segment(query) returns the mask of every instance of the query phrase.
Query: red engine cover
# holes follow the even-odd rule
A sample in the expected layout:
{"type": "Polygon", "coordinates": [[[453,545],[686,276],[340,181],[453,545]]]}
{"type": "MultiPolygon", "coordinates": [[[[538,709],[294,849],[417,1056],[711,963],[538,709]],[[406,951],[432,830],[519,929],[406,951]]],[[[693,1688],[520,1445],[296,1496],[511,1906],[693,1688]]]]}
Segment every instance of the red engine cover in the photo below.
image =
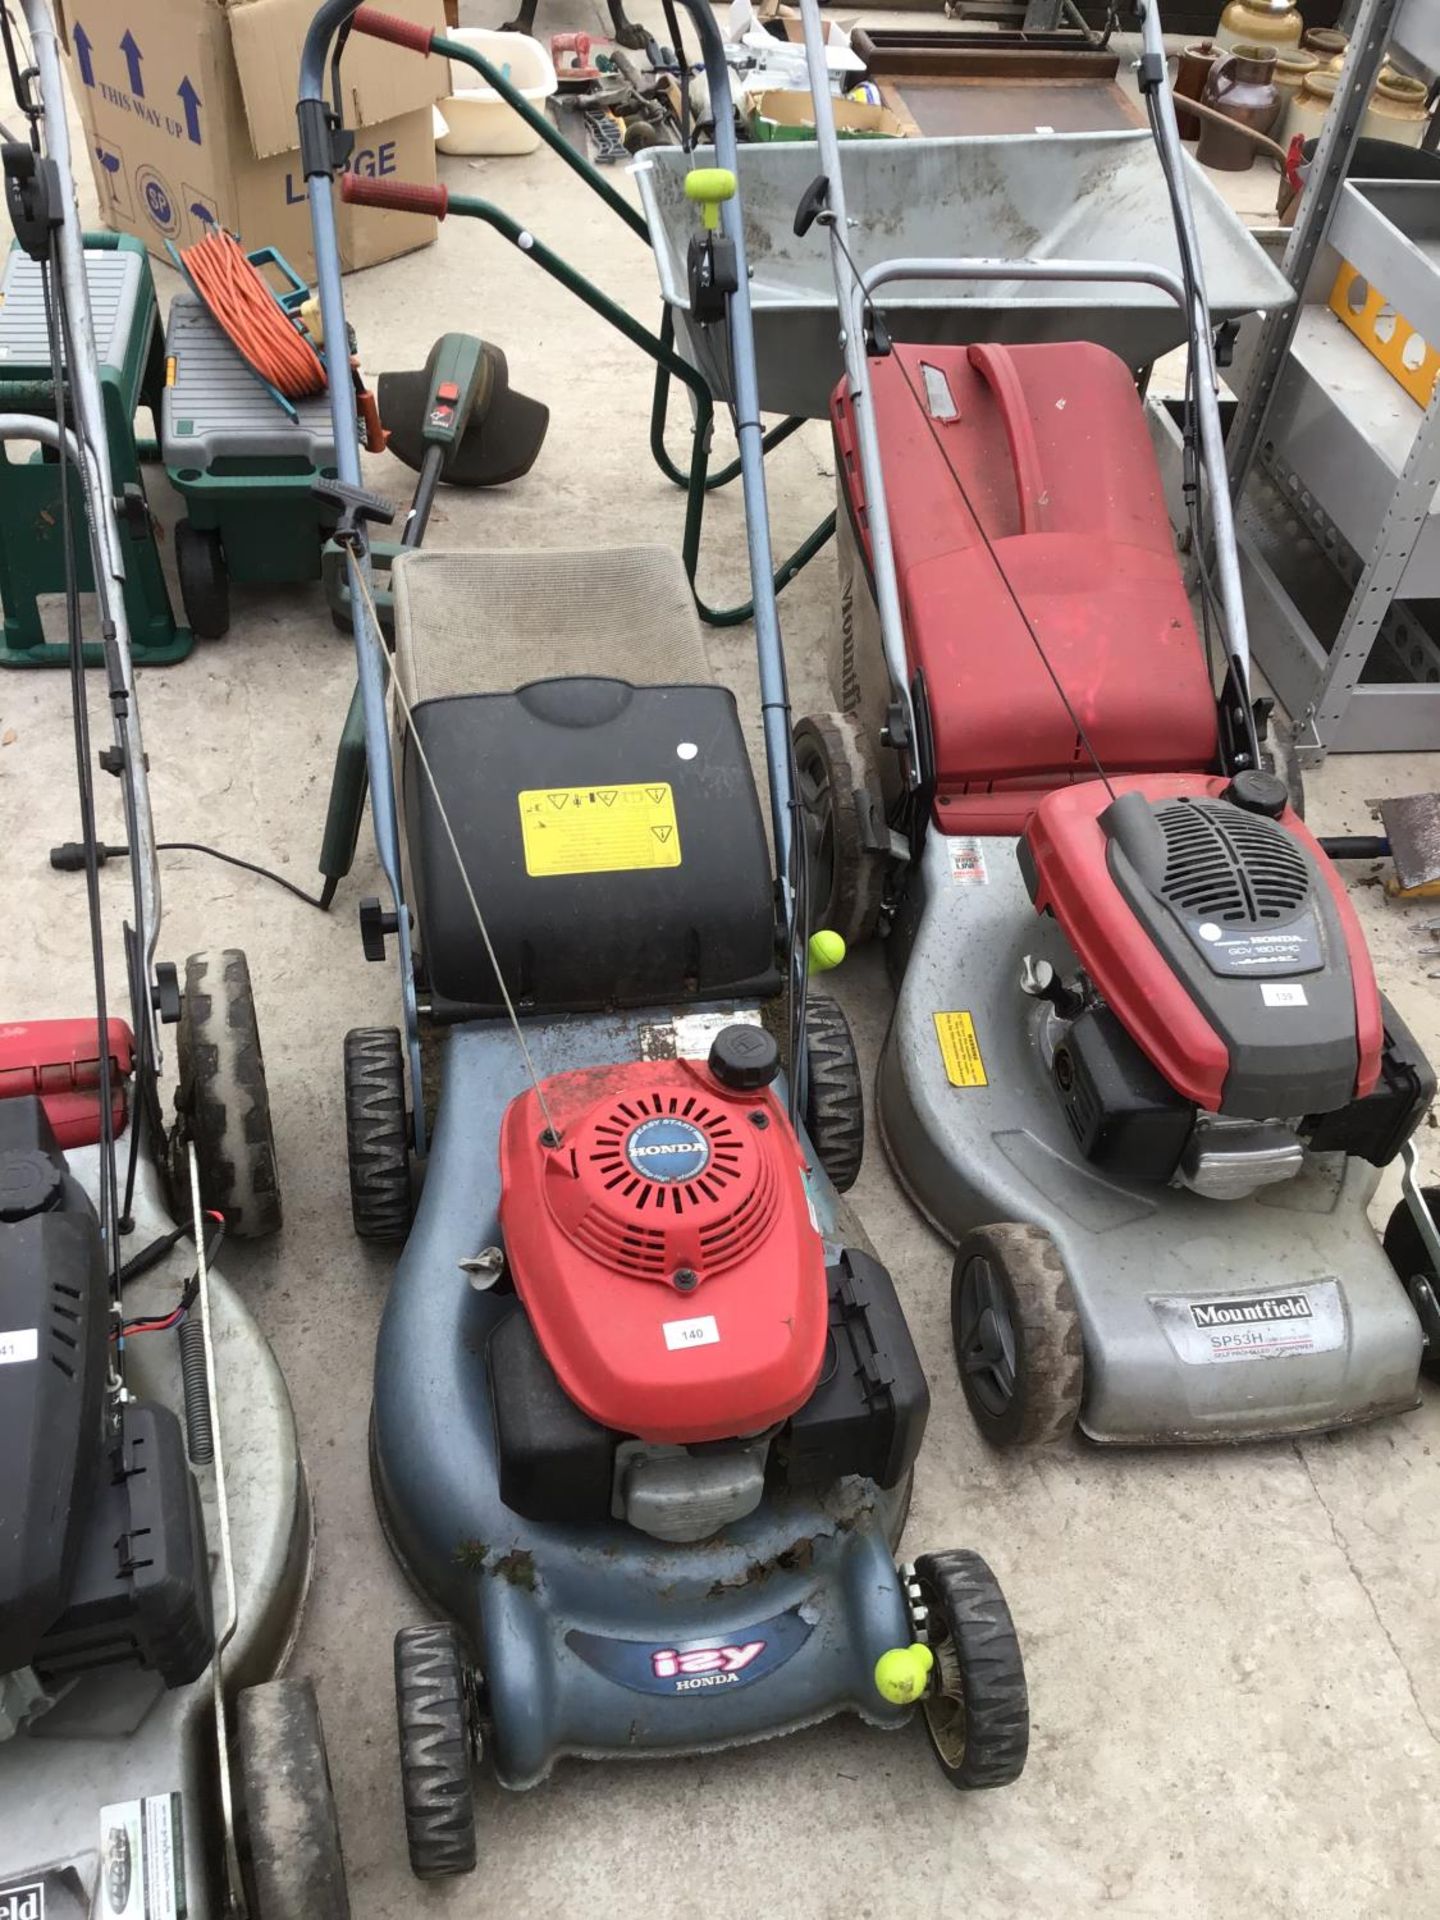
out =
{"type": "MultiPolygon", "coordinates": [[[[11,1022],[0,1027],[0,1099],[38,1094],[61,1149],[98,1143],[100,1138],[99,1089],[99,1053],[95,1018],[11,1022]]],[[[106,1043],[111,1061],[113,1130],[118,1134],[126,1123],[126,1083],[133,1066],[133,1035],[126,1022],[112,1018],[106,1025],[106,1043]]]]}
{"type": "Polygon", "coordinates": [[[544,1143],[545,1123],[533,1089],[511,1101],[501,1133],[501,1223],[513,1279],[544,1351],[569,1397],[596,1421],[649,1442],[688,1443],[750,1435],[786,1418],[808,1399],[818,1380],[827,1341],[828,1300],[823,1250],[804,1189],[802,1151],[786,1116],[769,1092],[737,1094],[721,1087],[700,1062],[628,1063],[552,1077],[542,1084],[560,1145],[544,1143]]]}
{"type": "MultiPolygon", "coordinates": [[[[1052,911],[1079,959],[1113,1012],[1170,1084],[1185,1097],[1210,1111],[1219,1111],[1230,1063],[1228,1049],[1149,937],[1109,873],[1105,832],[1098,822],[1112,795],[1096,781],[1049,794],[1034,811],[1024,834],[1037,879],[1032,893],[1037,911],[1052,911]]],[[[1287,806],[1280,822],[1312,852],[1330,890],[1343,929],[1354,994],[1358,1063],[1355,1097],[1367,1096],[1378,1082],[1384,1033],[1379,995],[1367,943],[1339,874],[1297,814],[1287,806]]],[[[1182,796],[1221,796],[1228,784],[1227,778],[1177,775],[1112,780],[1115,793],[1138,789],[1154,802],[1182,796]]]]}
{"type": "MultiPolygon", "coordinates": [[[[925,675],[935,739],[938,823],[944,833],[1018,833],[1040,792],[1091,776],[1093,764],[1005,584],[1007,576],[1100,760],[1111,771],[1209,770],[1216,758],[1215,702],[1176,561],[1156,460],[1132,376],[1118,357],[1095,345],[940,347],[901,346],[869,363],[909,659],[925,675]]],[[[868,563],[869,539],[853,416],[843,381],[831,401],[845,499],[868,563]]]]}

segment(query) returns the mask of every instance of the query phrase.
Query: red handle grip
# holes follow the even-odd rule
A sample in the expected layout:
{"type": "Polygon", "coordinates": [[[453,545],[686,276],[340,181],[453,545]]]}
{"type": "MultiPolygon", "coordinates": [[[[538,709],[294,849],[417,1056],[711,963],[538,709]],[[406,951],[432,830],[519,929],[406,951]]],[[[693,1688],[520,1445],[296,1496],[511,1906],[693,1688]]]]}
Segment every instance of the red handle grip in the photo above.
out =
{"type": "Polygon", "coordinates": [[[353,29],[357,32],[428,55],[431,51],[433,35],[430,28],[418,23],[373,7],[361,6],[352,17],[353,29]]]}
{"type": "Polygon", "coordinates": [[[571,31],[551,35],[551,55],[562,52],[574,52],[580,64],[588,63],[591,44],[590,36],[585,32],[571,31]]]}
{"type": "Polygon", "coordinates": [[[347,171],[341,177],[341,198],[346,204],[366,206],[444,219],[448,211],[448,189],[443,183],[427,184],[374,178],[347,171]]]}

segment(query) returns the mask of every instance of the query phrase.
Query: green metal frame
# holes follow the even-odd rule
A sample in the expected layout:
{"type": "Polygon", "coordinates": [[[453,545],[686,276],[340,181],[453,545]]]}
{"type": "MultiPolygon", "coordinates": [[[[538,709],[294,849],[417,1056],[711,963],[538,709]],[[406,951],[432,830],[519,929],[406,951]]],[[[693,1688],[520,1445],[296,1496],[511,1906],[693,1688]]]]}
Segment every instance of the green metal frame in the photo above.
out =
{"type": "MultiPolygon", "coordinates": [[[[88,232],[83,238],[86,251],[119,250],[138,252],[144,262],[141,294],[120,365],[102,364],[99,373],[113,480],[119,499],[133,502],[133,513],[118,516],[125,564],[124,598],[136,664],[169,665],[184,659],[193,650],[193,634],[174,620],[159,553],[154,520],[145,503],[141,462],[154,456],[154,442],[136,435],[135,415],[142,405],[157,417],[165,376],[164,349],[153,282],[143,244],[129,236],[88,232]]],[[[61,547],[61,464],[39,448],[26,462],[0,461],[0,600],[5,608],[0,667],[62,667],[69,664],[68,646],[46,641],[36,597],[64,591],[67,559],[61,547]]],[[[0,381],[0,409],[57,419],[55,384],[48,364],[15,369],[16,377],[0,381]]],[[[81,591],[92,592],[95,585],[79,478],[67,466],[76,575],[81,591]]],[[[102,643],[85,643],[86,665],[103,665],[102,643]]]]}
{"type": "MultiPolygon", "coordinates": [[[[659,334],[652,333],[501,209],[477,197],[451,194],[448,212],[484,220],[657,363],[650,424],[650,451],[664,476],[688,494],[682,554],[701,618],[710,626],[725,627],[742,624],[753,615],[751,602],[731,608],[712,608],[698,591],[697,576],[705,494],[730,483],[740,472],[738,459],[711,475],[708,469],[715,400],[704,378],[675,351],[673,314],[665,307],[659,334]],[[670,385],[676,379],[689,389],[694,406],[694,444],[688,474],[671,459],[665,444],[670,385]]],[[[648,248],[652,238],[644,217],[477,49],[440,35],[432,41],[433,53],[472,68],[605,203],[648,248]]],[[[776,592],[782,590],[830,539],[836,527],[833,511],[775,572],[776,592]]],[[[784,442],[804,423],[792,416],[776,425],[763,438],[765,452],[784,442]]]]}

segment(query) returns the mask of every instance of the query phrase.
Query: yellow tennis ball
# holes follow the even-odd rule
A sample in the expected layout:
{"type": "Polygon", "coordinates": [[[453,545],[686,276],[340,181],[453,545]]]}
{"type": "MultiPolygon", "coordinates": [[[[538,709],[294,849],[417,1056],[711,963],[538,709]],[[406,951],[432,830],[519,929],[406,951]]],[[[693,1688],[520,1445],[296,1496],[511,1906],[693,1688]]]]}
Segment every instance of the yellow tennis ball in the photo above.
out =
{"type": "Polygon", "coordinates": [[[911,1705],[923,1695],[934,1663],[934,1656],[929,1647],[918,1642],[906,1647],[892,1648],[880,1656],[875,1665],[874,1676],[876,1687],[883,1698],[895,1705],[911,1705]]]}
{"type": "Polygon", "coordinates": [[[811,935],[808,944],[808,972],[812,974],[826,972],[839,966],[846,957],[847,950],[845,940],[837,932],[821,929],[811,935]]]}

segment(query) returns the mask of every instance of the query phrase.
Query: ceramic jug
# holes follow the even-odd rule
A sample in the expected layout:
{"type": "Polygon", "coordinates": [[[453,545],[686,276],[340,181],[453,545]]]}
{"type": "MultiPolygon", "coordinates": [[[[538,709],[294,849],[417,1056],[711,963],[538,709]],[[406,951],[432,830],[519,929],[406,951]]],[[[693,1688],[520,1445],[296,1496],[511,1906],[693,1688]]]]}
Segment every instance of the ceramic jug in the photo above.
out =
{"type": "MultiPolygon", "coordinates": [[[[1244,44],[1218,60],[1211,71],[1201,100],[1227,119],[1270,135],[1278,116],[1282,99],[1275,83],[1276,51],[1274,47],[1244,44]]],[[[1223,171],[1246,171],[1252,164],[1258,148],[1242,135],[1208,119],[1202,125],[1196,157],[1202,164],[1223,171]]]]}
{"type": "Polygon", "coordinates": [[[1200,99],[1214,63],[1221,56],[1222,50],[1214,40],[1207,40],[1185,48],[1180,55],[1173,87],[1178,131],[1182,140],[1198,139],[1201,124],[1198,116],[1185,110],[1183,101],[1200,99]]]}

